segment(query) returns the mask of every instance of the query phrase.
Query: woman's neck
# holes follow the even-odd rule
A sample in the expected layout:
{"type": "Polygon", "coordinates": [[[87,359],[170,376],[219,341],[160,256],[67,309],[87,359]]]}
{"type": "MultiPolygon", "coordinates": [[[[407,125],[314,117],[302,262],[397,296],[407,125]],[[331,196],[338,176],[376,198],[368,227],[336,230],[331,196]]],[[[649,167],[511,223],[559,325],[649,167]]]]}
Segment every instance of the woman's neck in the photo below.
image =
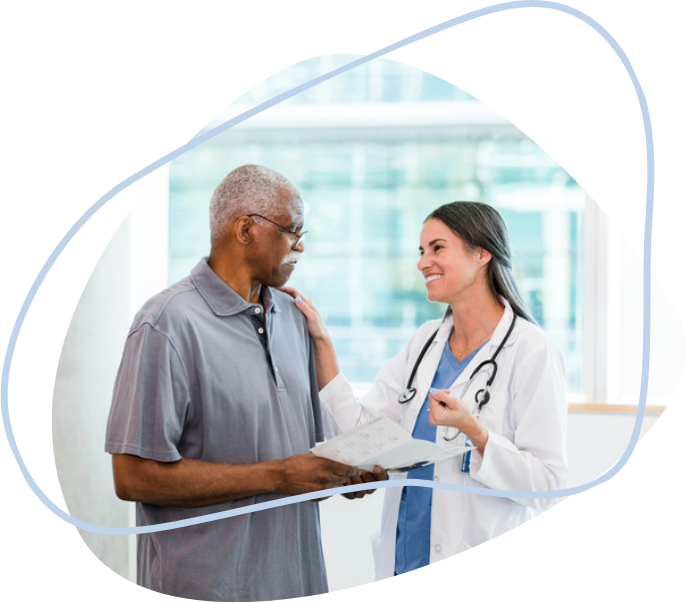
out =
{"type": "Polygon", "coordinates": [[[489,290],[470,296],[451,304],[454,321],[454,328],[451,340],[451,347],[456,357],[463,356],[489,339],[504,313],[505,308],[489,290]]]}

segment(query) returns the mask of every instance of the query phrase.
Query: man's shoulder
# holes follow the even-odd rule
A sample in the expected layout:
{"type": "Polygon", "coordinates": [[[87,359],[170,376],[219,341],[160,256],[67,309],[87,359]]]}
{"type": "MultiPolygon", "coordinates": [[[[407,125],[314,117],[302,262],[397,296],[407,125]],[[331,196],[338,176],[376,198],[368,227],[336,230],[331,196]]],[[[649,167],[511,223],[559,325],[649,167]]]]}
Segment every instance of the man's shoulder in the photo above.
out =
{"type": "Polygon", "coordinates": [[[187,277],[149,298],[137,313],[134,319],[130,332],[132,333],[147,325],[167,335],[176,326],[180,325],[189,315],[191,309],[202,301],[191,276],[187,277]]]}
{"type": "Polygon", "coordinates": [[[273,302],[281,314],[288,320],[296,321],[298,324],[305,325],[306,321],[305,317],[300,310],[297,309],[294,298],[290,295],[282,291],[269,287],[273,302]]]}

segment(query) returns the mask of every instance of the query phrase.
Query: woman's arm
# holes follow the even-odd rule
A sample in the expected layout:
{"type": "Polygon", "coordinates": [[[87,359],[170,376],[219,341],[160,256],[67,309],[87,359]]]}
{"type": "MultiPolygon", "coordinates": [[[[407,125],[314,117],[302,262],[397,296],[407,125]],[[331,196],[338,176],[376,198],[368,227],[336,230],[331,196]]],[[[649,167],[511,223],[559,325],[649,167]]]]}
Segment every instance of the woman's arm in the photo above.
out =
{"type": "MultiPolygon", "coordinates": [[[[485,428],[469,412],[465,404],[442,391],[430,397],[430,422],[459,428],[470,437],[477,450],[473,451],[470,464],[470,474],[472,478],[493,489],[529,492],[555,491],[567,487],[569,475],[565,447],[567,408],[565,392],[565,374],[563,356],[559,348],[550,341],[541,341],[516,361],[513,368],[511,417],[514,428],[512,440],[485,428]]],[[[527,499],[514,497],[516,501],[539,512],[553,505],[561,499],[527,499]]]]}

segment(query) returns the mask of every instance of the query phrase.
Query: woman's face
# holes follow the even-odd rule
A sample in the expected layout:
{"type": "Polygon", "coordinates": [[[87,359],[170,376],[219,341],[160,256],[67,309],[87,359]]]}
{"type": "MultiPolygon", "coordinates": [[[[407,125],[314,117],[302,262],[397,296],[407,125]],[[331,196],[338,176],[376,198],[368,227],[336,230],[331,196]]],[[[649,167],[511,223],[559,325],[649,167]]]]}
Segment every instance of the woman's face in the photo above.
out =
{"type": "Polygon", "coordinates": [[[467,250],[462,241],[453,231],[440,220],[430,219],[423,226],[420,237],[420,259],[417,266],[425,279],[428,299],[435,302],[452,304],[469,298],[483,282],[486,276],[486,265],[491,258],[491,254],[483,249],[467,250]]]}

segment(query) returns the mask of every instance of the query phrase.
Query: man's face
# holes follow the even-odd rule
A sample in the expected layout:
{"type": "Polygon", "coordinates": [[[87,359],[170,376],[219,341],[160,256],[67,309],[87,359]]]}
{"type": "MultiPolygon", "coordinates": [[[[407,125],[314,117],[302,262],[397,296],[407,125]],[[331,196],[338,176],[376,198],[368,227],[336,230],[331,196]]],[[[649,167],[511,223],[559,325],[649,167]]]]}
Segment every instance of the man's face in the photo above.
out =
{"type": "Polygon", "coordinates": [[[260,283],[273,287],[279,287],[284,285],[292,274],[296,264],[304,250],[304,245],[301,241],[297,247],[293,247],[304,226],[304,207],[301,199],[289,192],[283,191],[275,212],[266,216],[275,223],[287,230],[297,234],[290,234],[270,222],[255,216],[256,230],[254,264],[260,283]]]}

